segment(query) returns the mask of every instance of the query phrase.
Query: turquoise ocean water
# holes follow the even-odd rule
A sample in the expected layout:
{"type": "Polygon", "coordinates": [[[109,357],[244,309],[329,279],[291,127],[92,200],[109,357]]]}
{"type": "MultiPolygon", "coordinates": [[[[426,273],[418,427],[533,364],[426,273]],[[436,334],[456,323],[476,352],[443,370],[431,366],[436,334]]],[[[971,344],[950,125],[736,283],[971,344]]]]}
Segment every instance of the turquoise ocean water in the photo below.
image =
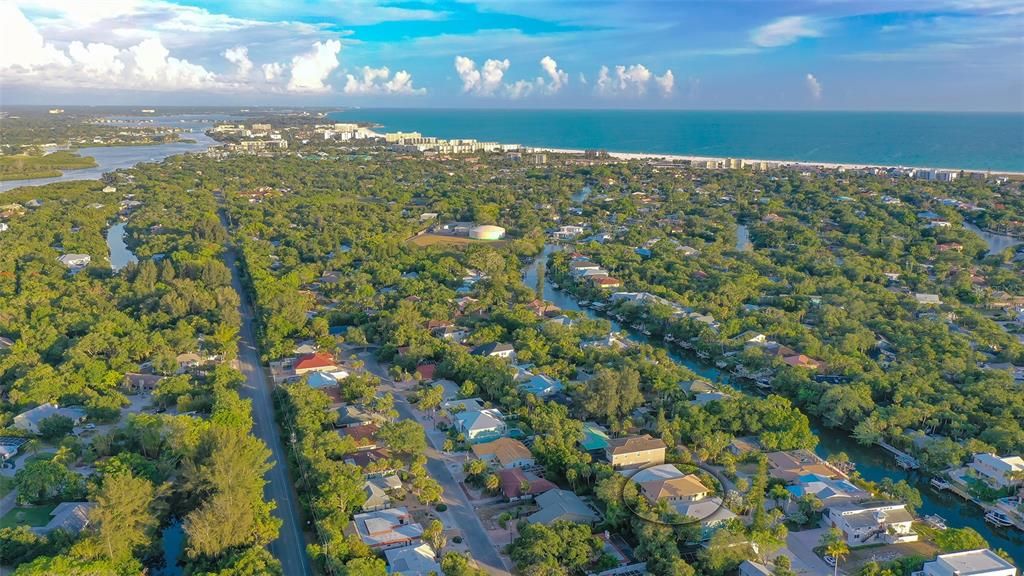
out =
{"type": "Polygon", "coordinates": [[[464,138],[560,148],[597,148],[620,152],[639,152],[774,160],[891,165],[1024,172],[1024,113],[789,112],[555,110],[358,109],[330,114],[334,121],[370,121],[380,123],[386,131],[418,131],[431,137],[464,138]]]}

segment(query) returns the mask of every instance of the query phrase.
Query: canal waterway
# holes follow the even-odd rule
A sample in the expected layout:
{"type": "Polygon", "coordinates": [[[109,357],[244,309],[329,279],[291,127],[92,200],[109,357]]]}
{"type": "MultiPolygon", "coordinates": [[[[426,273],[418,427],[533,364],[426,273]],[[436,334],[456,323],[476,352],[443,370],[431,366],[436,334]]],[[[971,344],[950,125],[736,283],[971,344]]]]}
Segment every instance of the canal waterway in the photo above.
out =
{"type": "Polygon", "coordinates": [[[138,262],[138,259],[125,242],[125,222],[118,222],[109,228],[106,236],[106,240],[110,253],[109,259],[112,269],[116,272],[123,268],[129,264],[138,262]]]}
{"type": "MultiPolygon", "coordinates": [[[[12,189],[25,186],[38,186],[62,181],[97,180],[107,173],[118,169],[129,168],[143,162],[159,162],[170,156],[190,152],[202,152],[218,144],[203,131],[210,127],[213,117],[209,120],[199,120],[195,115],[146,118],[138,118],[139,125],[153,127],[175,127],[181,129],[181,137],[192,142],[176,142],[163,144],[132,146],[103,146],[78,148],[74,151],[83,157],[92,156],[98,165],[91,168],[64,171],[62,175],[57,177],[6,181],[0,182],[0,192],[5,192],[12,189]]],[[[132,125],[133,118],[124,117],[125,126],[132,125]]]]}
{"type": "Polygon", "coordinates": [[[989,248],[988,254],[991,255],[1001,253],[1008,248],[1024,244],[1024,239],[994,233],[984,230],[970,222],[964,221],[963,226],[977,235],[985,241],[989,248]]]}
{"type": "MultiPolygon", "coordinates": [[[[876,446],[863,446],[843,431],[825,427],[818,419],[809,415],[813,430],[820,440],[815,451],[822,458],[844,451],[856,465],[857,470],[865,480],[877,482],[887,477],[897,481],[904,479],[920,492],[923,503],[918,512],[921,516],[937,514],[946,519],[948,526],[958,528],[967,526],[976,530],[995,548],[1002,548],[1010,554],[1019,565],[1024,565],[1024,533],[1012,528],[996,528],[984,521],[984,511],[979,507],[948,492],[938,492],[930,486],[928,476],[918,472],[906,471],[896,466],[893,456],[876,446]]],[[[673,360],[688,368],[700,377],[717,384],[737,388],[745,392],[756,392],[731,378],[729,374],[674,346],[669,346],[624,326],[610,318],[605,318],[611,322],[612,330],[621,331],[632,341],[646,343],[665,349],[673,360]]],[[[564,310],[581,312],[592,318],[603,318],[595,312],[581,307],[569,293],[556,288],[544,273],[543,298],[564,310]]],[[[561,249],[558,245],[545,245],[541,254],[523,269],[523,283],[532,289],[536,288],[539,269],[546,266],[551,254],[561,249]]]]}

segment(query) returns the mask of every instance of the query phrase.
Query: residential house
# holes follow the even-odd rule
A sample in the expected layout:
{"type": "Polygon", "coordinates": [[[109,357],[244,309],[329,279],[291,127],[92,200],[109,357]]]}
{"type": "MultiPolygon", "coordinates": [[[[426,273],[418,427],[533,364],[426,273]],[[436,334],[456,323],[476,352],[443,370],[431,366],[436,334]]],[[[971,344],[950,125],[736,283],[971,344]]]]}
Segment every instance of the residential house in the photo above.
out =
{"type": "Polygon", "coordinates": [[[560,308],[555,305],[540,299],[535,299],[525,306],[539,317],[556,314],[560,312],[560,308]]]}
{"type": "Polygon", "coordinates": [[[13,427],[33,434],[40,434],[39,426],[45,420],[52,417],[59,416],[70,419],[76,425],[85,419],[85,414],[84,410],[77,408],[61,408],[54,404],[50,403],[45,403],[23,412],[14,417],[13,423],[13,427]]]}
{"type": "Polygon", "coordinates": [[[483,409],[481,410],[467,410],[453,414],[452,419],[457,430],[465,435],[467,441],[471,443],[484,442],[504,436],[507,430],[503,414],[497,409],[483,409]]]}
{"type": "Polygon", "coordinates": [[[710,402],[723,401],[729,399],[731,395],[717,391],[711,391],[709,392],[702,392],[695,394],[694,400],[690,401],[690,404],[699,407],[706,407],[710,402]]]}
{"type": "Polygon", "coordinates": [[[39,527],[33,527],[32,531],[40,535],[45,535],[57,530],[61,530],[75,536],[90,524],[90,514],[96,503],[86,502],[63,502],[54,507],[50,514],[51,518],[46,525],[39,527]]]}
{"type": "Polygon", "coordinates": [[[1019,456],[1012,456],[1002,457],[989,453],[979,453],[974,455],[973,460],[969,465],[970,470],[992,488],[997,490],[1024,485],[1024,460],[1019,456]]]}
{"type": "Polygon", "coordinates": [[[444,575],[436,558],[436,551],[427,543],[420,544],[388,549],[384,551],[388,567],[388,574],[403,576],[433,576],[444,575]]]}
{"type": "Polygon", "coordinates": [[[581,349],[593,348],[616,349],[624,349],[629,348],[633,345],[626,338],[610,331],[607,336],[601,339],[583,342],[581,344],[581,349]]]}
{"type": "Polygon", "coordinates": [[[737,515],[727,508],[721,498],[716,495],[698,500],[674,502],[673,507],[678,514],[698,520],[701,527],[700,538],[702,542],[708,541],[717,530],[731,520],[737,518],[737,515]]]}
{"type": "Polygon", "coordinates": [[[916,293],[914,296],[916,302],[920,305],[939,305],[942,303],[940,297],[936,294],[920,293],[916,293]]]}
{"type": "Polygon", "coordinates": [[[5,350],[11,348],[15,342],[11,339],[0,335],[0,350],[5,350]]]}
{"type": "Polygon", "coordinates": [[[299,357],[293,366],[294,374],[300,376],[312,372],[337,372],[340,368],[336,363],[333,356],[329,353],[325,352],[316,352],[311,354],[307,354],[299,357]]]}
{"type": "Polygon", "coordinates": [[[564,225],[552,233],[553,238],[562,240],[575,238],[584,233],[585,229],[581,226],[571,225],[564,225]]]}
{"type": "Polygon", "coordinates": [[[818,456],[807,450],[793,450],[791,451],[779,451],[766,454],[768,461],[770,476],[787,482],[793,482],[802,476],[814,474],[829,478],[847,478],[841,472],[830,466],[818,456]]]}
{"type": "Polygon", "coordinates": [[[570,275],[576,277],[581,275],[585,270],[599,270],[600,266],[596,263],[587,259],[574,259],[569,264],[569,269],[570,275]]]}
{"type": "Polygon", "coordinates": [[[500,488],[507,501],[512,502],[533,498],[550,490],[557,489],[556,485],[546,479],[538,477],[534,474],[527,472],[520,468],[508,468],[499,471],[500,488]]]}
{"type": "Polygon", "coordinates": [[[349,376],[348,371],[339,370],[334,372],[320,371],[310,372],[306,377],[307,383],[311,388],[320,389],[335,387],[339,385],[339,381],[349,376]]]}
{"type": "Polygon", "coordinates": [[[661,439],[652,437],[648,433],[644,435],[612,439],[605,451],[607,459],[614,468],[637,467],[655,464],[663,464],[665,460],[666,445],[661,439]]]}
{"type": "Polygon", "coordinates": [[[796,354],[798,355],[787,356],[783,358],[783,362],[792,367],[801,368],[811,370],[820,370],[825,365],[819,361],[802,354],[796,354]]]}
{"type": "Polygon", "coordinates": [[[545,492],[535,497],[535,502],[541,509],[526,518],[527,523],[549,525],[559,520],[563,520],[579,524],[594,525],[600,520],[598,513],[591,507],[584,502],[573,492],[556,488],[545,492]]]}
{"type": "Polygon", "coordinates": [[[604,453],[609,446],[610,440],[606,430],[598,424],[593,422],[585,422],[583,426],[583,437],[580,443],[581,448],[588,453],[604,453]]]}
{"type": "Polygon", "coordinates": [[[187,372],[193,372],[205,364],[206,359],[193,352],[186,352],[176,356],[176,363],[178,367],[177,372],[179,375],[187,372]]]}
{"type": "Polygon", "coordinates": [[[616,278],[608,276],[601,277],[599,276],[591,278],[591,282],[596,288],[603,289],[610,289],[619,288],[623,285],[620,280],[616,278]]]}
{"type": "Polygon", "coordinates": [[[368,450],[378,448],[378,443],[376,438],[376,434],[379,430],[379,426],[374,423],[351,426],[338,430],[339,436],[352,438],[355,442],[358,450],[368,450]]]}
{"type": "Polygon", "coordinates": [[[538,375],[533,375],[527,380],[519,384],[519,388],[522,392],[535,395],[539,398],[548,397],[565,389],[560,381],[543,374],[538,375]]]}
{"type": "Polygon", "coordinates": [[[654,505],[660,500],[665,500],[672,503],[679,502],[693,502],[709,497],[712,492],[695,474],[684,474],[675,466],[671,464],[661,464],[641,469],[630,476],[631,481],[637,485],[641,494],[654,505]]]}
{"type": "Polygon", "coordinates": [[[434,380],[437,367],[436,363],[423,363],[416,366],[414,373],[419,381],[424,382],[429,382],[434,380]]]}
{"type": "Polygon", "coordinates": [[[1017,576],[1018,572],[1016,566],[988,549],[980,549],[976,550],[969,550],[938,555],[934,561],[924,563],[922,571],[915,573],[916,576],[1017,576]]]}
{"type": "Polygon", "coordinates": [[[836,528],[840,531],[849,546],[854,547],[875,544],[892,544],[917,541],[918,535],[913,530],[912,525],[914,518],[903,503],[893,502],[851,503],[828,507],[824,522],[829,526],[836,528]]]}
{"type": "Polygon", "coordinates": [[[91,256],[84,254],[75,254],[65,254],[59,257],[58,261],[68,269],[74,271],[80,270],[88,266],[91,261],[91,256]]]}
{"type": "Polygon", "coordinates": [[[763,344],[767,342],[767,338],[764,334],[754,331],[750,331],[748,330],[734,338],[734,340],[743,343],[744,345],[751,344],[763,344]]]}
{"type": "Polygon", "coordinates": [[[348,428],[368,425],[374,423],[374,417],[361,406],[352,404],[346,404],[338,407],[338,417],[333,424],[337,428],[348,428]]]}
{"type": "Polygon", "coordinates": [[[423,532],[422,526],[414,521],[406,508],[394,508],[358,514],[354,516],[347,532],[356,535],[369,547],[376,550],[384,550],[408,545],[419,542],[423,532]]]}
{"type": "Polygon", "coordinates": [[[745,436],[743,437],[736,437],[731,440],[729,446],[726,448],[735,456],[742,456],[748,453],[755,452],[761,452],[763,448],[759,440],[756,436],[745,436]]]}
{"type": "Polygon", "coordinates": [[[495,357],[503,359],[510,359],[514,360],[515,356],[515,349],[511,344],[505,343],[493,342],[475,347],[471,352],[474,355],[490,357],[495,357]]]}
{"type": "Polygon", "coordinates": [[[392,475],[388,476],[377,476],[366,479],[364,482],[363,490],[367,497],[361,508],[363,512],[371,512],[386,509],[391,507],[391,499],[388,492],[402,488],[402,483],[397,475],[392,475]]]}
{"type": "Polygon", "coordinates": [[[818,474],[807,474],[796,478],[794,485],[786,487],[796,500],[808,494],[816,496],[826,507],[852,502],[865,500],[870,497],[870,493],[854,485],[847,480],[831,478],[818,474]]]}
{"type": "Polygon", "coordinates": [[[512,468],[531,468],[535,466],[535,461],[531,451],[519,440],[508,438],[499,438],[493,441],[472,445],[472,451],[477,458],[483,460],[489,464],[503,469],[512,468]]]}
{"type": "Polygon", "coordinates": [[[345,456],[344,461],[345,463],[358,466],[362,469],[364,479],[389,476],[397,472],[401,463],[391,457],[390,449],[385,448],[376,448],[365,450],[359,450],[345,456]]]}
{"type": "Polygon", "coordinates": [[[132,373],[126,373],[124,383],[127,390],[135,393],[152,392],[163,378],[162,376],[152,374],[132,373]]]}

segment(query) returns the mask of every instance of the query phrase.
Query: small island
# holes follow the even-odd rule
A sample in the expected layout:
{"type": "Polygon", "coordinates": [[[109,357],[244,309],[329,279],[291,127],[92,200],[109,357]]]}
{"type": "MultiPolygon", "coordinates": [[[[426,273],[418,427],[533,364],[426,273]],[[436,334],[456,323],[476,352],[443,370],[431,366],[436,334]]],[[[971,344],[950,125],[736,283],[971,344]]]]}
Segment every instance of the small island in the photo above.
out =
{"type": "Polygon", "coordinates": [[[44,155],[21,154],[5,156],[0,156],[0,181],[55,177],[62,176],[62,170],[89,168],[97,166],[95,159],[89,156],[84,157],[69,151],[58,151],[44,155]]]}

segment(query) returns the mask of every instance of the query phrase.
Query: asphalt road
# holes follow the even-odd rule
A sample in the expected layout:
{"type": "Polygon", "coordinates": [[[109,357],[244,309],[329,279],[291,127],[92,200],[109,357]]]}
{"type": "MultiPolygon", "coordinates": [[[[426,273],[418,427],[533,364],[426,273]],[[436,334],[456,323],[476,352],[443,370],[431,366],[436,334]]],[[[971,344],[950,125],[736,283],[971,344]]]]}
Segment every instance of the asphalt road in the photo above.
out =
{"type": "MultiPolygon", "coordinates": [[[[426,429],[429,444],[424,453],[427,459],[427,470],[431,477],[440,483],[444,491],[443,501],[448,505],[447,513],[461,531],[470,550],[471,556],[478,563],[479,567],[494,575],[512,576],[491,542],[467,497],[448,468],[443,455],[437,448],[436,439],[430,429],[426,429]]],[[[383,389],[392,392],[395,402],[395,407],[401,418],[418,422],[411,405],[407,402],[402,393],[395,389],[386,369],[382,366],[369,354],[360,355],[367,370],[381,378],[384,384],[383,389]]]]}
{"type": "Polygon", "coordinates": [[[232,285],[240,296],[242,324],[239,341],[238,367],[247,379],[240,392],[243,397],[251,399],[255,434],[271,449],[273,466],[266,475],[265,497],[276,502],[275,516],[283,520],[279,535],[269,546],[270,553],[281,562],[285,576],[301,575],[309,576],[313,574],[311,561],[306,552],[306,542],[302,532],[300,503],[287,473],[288,458],[275,421],[270,386],[261,365],[253,327],[253,307],[247,291],[242,286],[234,252],[230,249],[225,256],[225,261],[232,272],[232,285]]]}

